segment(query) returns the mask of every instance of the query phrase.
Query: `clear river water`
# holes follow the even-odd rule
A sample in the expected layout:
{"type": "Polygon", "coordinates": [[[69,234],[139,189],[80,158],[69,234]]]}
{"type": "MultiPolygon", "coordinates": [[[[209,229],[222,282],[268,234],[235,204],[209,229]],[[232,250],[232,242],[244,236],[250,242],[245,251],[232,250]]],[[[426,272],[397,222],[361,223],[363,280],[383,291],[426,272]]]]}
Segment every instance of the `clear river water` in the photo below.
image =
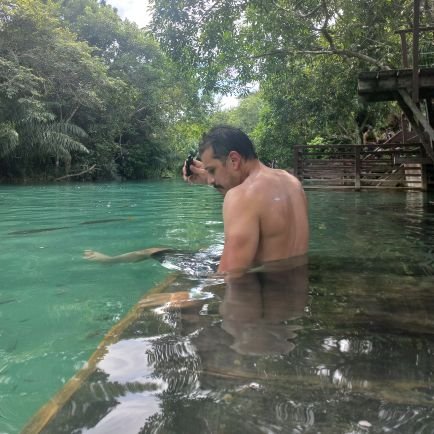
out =
{"type": "Polygon", "coordinates": [[[311,239],[306,283],[277,294],[267,289],[267,276],[256,276],[262,289],[255,291],[257,283],[241,282],[239,292],[207,277],[223,245],[222,197],[210,187],[191,187],[180,181],[32,186],[0,186],[0,433],[18,434],[32,415],[83,367],[106,333],[147,293],[170,275],[176,276],[168,291],[188,293],[193,303],[173,313],[155,310],[145,315],[137,328],[126,330],[89,382],[112,385],[98,399],[88,391],[77,397],[83,408],[93,407],[93,412],[65,410],[46,432],[201,433],[273,433],[355,433],[359,432],[434,433],[434,195],[418,192],[382,192],[308,191],[311,239]],[[82,259],[85,248],[115,254],[155,246],[172,247],[189,253],[160,262],[152,259],[134,264],[96,264],[82,259]],[[110,355],[123,363],[114,367],[110,355]]]}

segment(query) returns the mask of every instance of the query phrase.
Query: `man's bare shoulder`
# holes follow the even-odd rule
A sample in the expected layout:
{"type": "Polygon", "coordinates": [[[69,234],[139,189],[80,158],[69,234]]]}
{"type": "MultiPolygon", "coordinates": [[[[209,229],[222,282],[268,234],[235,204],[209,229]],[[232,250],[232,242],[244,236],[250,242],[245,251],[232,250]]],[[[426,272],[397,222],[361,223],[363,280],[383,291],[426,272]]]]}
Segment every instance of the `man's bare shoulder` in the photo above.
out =
{"type": "Polygon", "coordinates": [[[288,172],[284,170],[278,169],[265,168],[261,173],[261,175],[253,179],[250,185],[253,194],[258,194],[258,192],[263,191],[267,192],[267,191],[276,189],[280,190],[282,188],[286,190],[299,191],[303,190],[301,183],[298,178],[288,172]]]}
{"type": "Polygon", "coordinates": [[[292,183],[297,186],[301,186],[301,184],[298,178],[289,172],[285,170],[279,169],[274,169],[273,171],[279,176],[283,179],[284,179],[291,182],[292,183]]]}
{"type": "Polygon", "coordinates": [[[227,192],[224,198],[224,205],[226,204],[243,202],[246,198],[246,194],[248,190],[245,185],[241,184],[239,185],[234,187],[227,191],[227,192]]]}
{"type": "Polygon", "coordinates": [[[259,206],[258,195],[260,194],[257,190],[255,195],[255,189],[253,185],[247,185],[247,183],[244,183],[232,188],[227,192],[224,198],[223,207],[223,213],[236,213],[257,213],[259,206]]]}
{"type": "Polygon", "coordinates": [[[302,185],[298,178],[284,170],[278,169],[272,169],[266,167],[254,176],[249,177],[246,181],[228,191],[225,197],[224,203],[237,203],[240,207],[247,203],[251,208],[253,204],[261,202],[261,198],[266,199],[272,194],[283,191],[295,193],[304,193],[302,185]]]}

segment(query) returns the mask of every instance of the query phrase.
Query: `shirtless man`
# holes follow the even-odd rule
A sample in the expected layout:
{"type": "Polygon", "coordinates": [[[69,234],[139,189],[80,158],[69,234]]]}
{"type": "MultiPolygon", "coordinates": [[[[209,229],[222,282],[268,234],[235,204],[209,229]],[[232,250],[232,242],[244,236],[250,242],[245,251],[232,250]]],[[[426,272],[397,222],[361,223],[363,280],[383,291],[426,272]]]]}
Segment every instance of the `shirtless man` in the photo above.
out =
{"type": "MultiPolygon", "coordinates": [[[[309,232],[307,206],[306,198],[301,184],[296,178],[285,171],[267,167],[258,160],[252,142],[241,130],[232,127],[220,126],[214,128],[204,136],[199,148],[200,161],[194,160],[190,168],[192,175],[186,177],[186,168],[183,169],[184,179],[194,184],[209,184],[224,195],[223,214],[225,242],[218,272],[244,270],[262,263],[306,254],[308,249],[309,232]]],[[[102,259],[97,252],[86,251],[85,255],[86,259],[108,262],[128,261],[130,257],[133,261],[145,259],[155,253],[148,254],[149,248],[141,251],[113,257],[103,256],[107,259],[102,259]]]]}
{"type": "Polygon", "coordinates": [[[285,171],[270,168],[261,163],[257,158],[252,142],[241,130],[229,127],[215,127],[203,139],[199,151],[202,162],[196,160],[190,168],[193,173],[188,179],[191,183],[208,183],[224,195],[223,214],[225,238],[223,251],[218,272],[225,272],[230,270],[245,269],[253,265],[294,256],[307,254],[309,234],[306,198],[302,186],[296,178],[285,171]]]}

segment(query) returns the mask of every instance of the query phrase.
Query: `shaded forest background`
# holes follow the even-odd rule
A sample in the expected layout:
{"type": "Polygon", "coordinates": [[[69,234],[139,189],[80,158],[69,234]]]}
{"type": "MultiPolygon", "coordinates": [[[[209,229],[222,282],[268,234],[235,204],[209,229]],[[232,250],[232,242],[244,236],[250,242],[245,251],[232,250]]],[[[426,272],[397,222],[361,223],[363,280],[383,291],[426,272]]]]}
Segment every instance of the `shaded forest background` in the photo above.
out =
{"type": "MultiPolygon", "coordinates": [[[[370,123],[378,130],[388,125],[399,112],[392,104],[362,105],[357,96],[357,76],[360,71],[400,66],[400,39],[394,31],[412,26],[412,1],[406,0],[176,0],[154,0],[154,19],[149,28],[140,29],[133,23],[121,20],[116,11],[102,0],[0,0],[0,180],[4,182],[50,181],[67,176],[76,180],[124,180],[171,176],[178,172],[188,152],[196,146],[203,132],[214,124],[223,123],[239,126],[252,137],[263,161],[277,160],[280,167],[290,168],[292,145],[307,143],[358,143],[363,126],[370,123]],[[225,94],[240,96],[239,107],[221,111],[217,97],[225,94]]],[[[422,26],[434,23],[431,1],[426,0],[422,7],[422,26]]]]}

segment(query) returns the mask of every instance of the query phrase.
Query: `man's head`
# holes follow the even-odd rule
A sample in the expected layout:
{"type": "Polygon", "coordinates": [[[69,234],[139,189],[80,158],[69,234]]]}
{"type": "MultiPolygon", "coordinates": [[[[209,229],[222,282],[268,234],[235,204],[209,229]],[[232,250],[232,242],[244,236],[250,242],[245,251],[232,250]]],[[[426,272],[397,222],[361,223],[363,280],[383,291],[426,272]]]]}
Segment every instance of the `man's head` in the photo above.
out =
{"type": "Polygon", "coordinates": [[[208,133],[204,135],[199,146],[199,152],[201,159],[208,174],[208,183],[224,194],[231,188],[236,186],[243,182],[245,175],[243,171],[246,162],[258,159],[252,143],[248,136],[239,129],[228,126],[218,126],[211,129],[208,133]]]}

